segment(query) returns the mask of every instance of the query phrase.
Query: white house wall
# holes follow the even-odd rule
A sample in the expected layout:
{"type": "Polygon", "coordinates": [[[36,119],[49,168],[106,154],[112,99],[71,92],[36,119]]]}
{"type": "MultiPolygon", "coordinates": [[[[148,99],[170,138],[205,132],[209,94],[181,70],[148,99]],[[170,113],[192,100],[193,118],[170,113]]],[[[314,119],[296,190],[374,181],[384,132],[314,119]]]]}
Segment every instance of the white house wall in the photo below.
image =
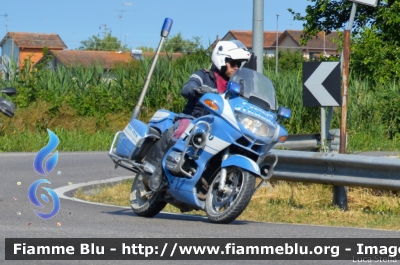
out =
{"type": "MultiPolygon", "coordinates": [[[[297,51],[302,49],[289,37],[285,37],[279,41],[278,44],[278,50],[284,51],[289,50],[292,52],[297,51]]],[[[276,47],[274,46],[272,46],[266,50],[264,50],[264,54],[269,57],[275,57],[276,51],[276,47]]]]}
{"type": "Polygon", "coordinates": [[[2,57],[4,58],[11,59],[13,56],[15,62],[18,64],[19,60],[18,61],[19,55],[19,49],[15,43],[11,38],[10,38],[6,40],[2,47],[2,57]]]}
{"type": "Polygon", "coordinates": [[[294,52],[300,50],[302,50],[301,49],[295,41],[294,41],[289,37],[285,37],[284,39],[279,42],[278,49],[283,50],[281,51],[291,50],[289,51],[294,52]]]}
{"type": "Polygon", "coordinates": [[[226,41],[236,40],[237,39],[233,37],[231,33],[230,33],[226,35],[223,40],[226,41]]]}
{"type": "Polygon", "coordinates": [[[264,53],[266,57],[274,57],[275,55],[275,50],[264,50],[264,53]]]}

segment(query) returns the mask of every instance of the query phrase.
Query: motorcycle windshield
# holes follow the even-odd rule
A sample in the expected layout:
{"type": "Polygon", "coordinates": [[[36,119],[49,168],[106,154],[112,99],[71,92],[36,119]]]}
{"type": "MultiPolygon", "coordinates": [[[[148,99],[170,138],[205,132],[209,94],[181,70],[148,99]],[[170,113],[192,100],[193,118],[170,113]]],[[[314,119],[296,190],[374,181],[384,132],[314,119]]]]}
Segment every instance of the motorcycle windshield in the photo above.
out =
{"type": "Polygon", "coordinates": [[[275,91],[272,82],[268,78],[261,74],[253,70],[246,68],[242,68],[235,71],[234,75],[229,80],[240,84],[241,88],[241,96],[248,100],[252,104],[256,105],[265,110],[277,110],[278,106],[277,104],[275,91]]]}

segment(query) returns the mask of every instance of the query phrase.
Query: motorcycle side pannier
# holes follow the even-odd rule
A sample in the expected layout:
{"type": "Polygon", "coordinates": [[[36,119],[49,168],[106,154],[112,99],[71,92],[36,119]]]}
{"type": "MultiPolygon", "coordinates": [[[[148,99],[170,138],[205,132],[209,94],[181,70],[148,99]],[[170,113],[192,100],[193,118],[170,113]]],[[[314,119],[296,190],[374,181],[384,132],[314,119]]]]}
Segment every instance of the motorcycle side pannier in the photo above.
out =
{"type": "Polygon", "coordinates": [[[117,155],[127,159],[139,161],[143,159],[156,140],[160,139],[160,135],[157,130],[151,127],[136,119],[132,119],[130,122],[121,133],[118,139],[115,151],[117,155]]]}

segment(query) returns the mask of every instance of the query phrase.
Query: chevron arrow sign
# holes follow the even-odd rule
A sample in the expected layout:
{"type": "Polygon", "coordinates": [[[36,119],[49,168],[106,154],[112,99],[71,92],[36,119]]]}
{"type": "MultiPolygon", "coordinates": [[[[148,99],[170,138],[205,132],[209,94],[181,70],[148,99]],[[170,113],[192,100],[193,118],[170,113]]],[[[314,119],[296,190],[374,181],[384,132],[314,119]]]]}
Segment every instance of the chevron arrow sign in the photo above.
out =
{"type": "Polygon", "coordinates": [[[341,106],[341,83],[340,66],[339,62],[303,62],[303,106],[341,106]]]}

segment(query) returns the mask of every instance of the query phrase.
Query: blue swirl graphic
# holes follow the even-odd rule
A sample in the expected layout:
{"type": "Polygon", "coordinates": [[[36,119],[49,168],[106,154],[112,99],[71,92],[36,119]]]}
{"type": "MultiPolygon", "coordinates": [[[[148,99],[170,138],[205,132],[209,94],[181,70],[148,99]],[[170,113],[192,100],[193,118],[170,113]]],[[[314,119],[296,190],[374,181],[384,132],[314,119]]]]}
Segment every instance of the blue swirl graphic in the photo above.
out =
{"type": "Polygon", "coordinates": [[[51,130],[47,129],[49,136],[49,140],[48,144],[44,147],[36,154],[33,165],[35,171],[44,176],[46,176],[53,170],[57,163],[58,159],[58,151],[55,152],[52,156],[48,158],[45,164],[45,170],[43,167],[43,163],[46,157],[54,150],[55,150],[59,143],[59,139],[58,138],[51,130]]]}
{"type": "Polygon", "coordinates": [[[49,201],[48,197],[44,194],[41,194],[41,196],[42,200],[44,200],[47,204],[49,201]]]}
{"type": "MultiPolygon", "coordinates": [[[[47,191],[51,198],[54,204],[52,211],[49,213],[42,213],[36,210],[34,210],[37,215],[43,219],[49,219],[56,215],[58,212],[60,208],[60,201],[58,195],[52,189],[43,187],[42,188],[47,191]]],[[[40,179],[31,184],[31,185],[28,190],[28,196],[32,204],[38,207],[43,208],[45,207],[39,202],[39,201],[36,195],[37,189],[40,184],[44,183],[51,184],[47,179],[40,179]]],[[[42,198],[44,202],[48,203],[49,201],[48,197],[44,194],[41,194],[41,198],[42,198]]]]}

